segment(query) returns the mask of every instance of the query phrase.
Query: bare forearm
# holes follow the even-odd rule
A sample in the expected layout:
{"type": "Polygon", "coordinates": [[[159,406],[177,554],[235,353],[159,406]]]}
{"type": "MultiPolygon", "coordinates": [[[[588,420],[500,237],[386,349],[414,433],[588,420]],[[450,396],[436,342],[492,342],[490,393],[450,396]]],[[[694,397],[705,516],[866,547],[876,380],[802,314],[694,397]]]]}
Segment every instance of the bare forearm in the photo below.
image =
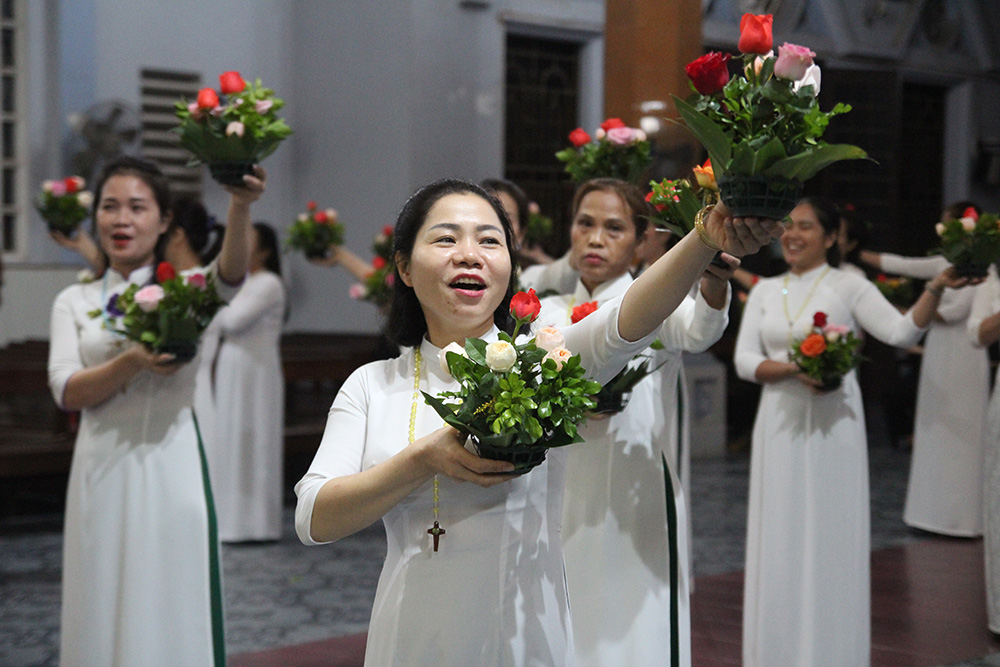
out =
{"type": "Polygon", "coordinates": [[[63,395],[63,407],[68,410],[78,410],[99,404],[111,397],[127,385],[142,369],[142,363],[129,354],[123,353],[102,364],[78,370],[67,381],[63,395]]]}
{"type": "Polygon", "coordinates": [[[728,281],[720,279],[714,276],[705,275],[701,280],[700,290],[705,301],[713,310],[722,310],[726,305],[729,287],[728,281]]]}
{"type": "Polygon", "coordinates": [[[798,374],[800,370],[796,364],[789,362],[781,362],[773,360],[765,360],[756,368],[755,377],[758,382],[762,384],[775,382],[789,378],[798,374]]]}
{"type": "Polygon", "coordinates": [[[992,345],[1000,339],[1000,312],[983,319],[979,326],[978,332],[979,342],[982,346],[992,345]]]}
{"type": "Polygon", "coordinates": [[[337,263],[341,264],[347,271],[359,281],[364,281],[374,269],[373,265],[359,257],[357,254],[343,246],[340,246],[334,249],[337,263]]]}
{"type": "Polygon", "coordinates": [[[232,196],[227,215],[227,222],[218,264],[220,278],[227,283],[232,285],[239,284],[244,278],[247,270],[249,257],[249,249],[250,203],[232,196]]]}
{"type": "Polygon", "coordinates": [[[623,297],[618,322],[619,334],[627,341],[639,340],[657,328],[678,306],[704,271],[715,254],[714,250],[701,241],[696,234],[688,234],[670,250],[639,276],[623,297]]]}

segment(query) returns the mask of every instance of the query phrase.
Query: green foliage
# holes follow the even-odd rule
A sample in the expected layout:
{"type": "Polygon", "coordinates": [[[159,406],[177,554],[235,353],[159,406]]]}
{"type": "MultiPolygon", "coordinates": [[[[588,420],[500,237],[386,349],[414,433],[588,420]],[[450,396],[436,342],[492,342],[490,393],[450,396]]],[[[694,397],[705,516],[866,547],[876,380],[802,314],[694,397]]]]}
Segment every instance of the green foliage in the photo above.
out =
{"type": "Polygon", "coordinates": [[[902,308],[909,308],[915,301],[916,297],[913,282],[910,278],[904,277],[889,277],[883,274],[879,274],[873,282],[886,299],[895,306],[902,308]]]}
{"type": "MultiPolygon", "coordinates": [[[[80,202],[80,195],[86,191],[58,196],[48,191],[42,191],[38,197],[36,204],[36,208],[52,230],[68,235],[75,231],[79,225],[89,214],[89,209],[80,202]]],[[[85,196],[91,197],[88,191],[85,196]]]]}
{"type": "Polygon", "coordinates": [[[537,246],[547,241],[551,235],[553,230],[553,222],[551,218],[540,213],[532,211],[529,215],[525,229],[524,242],[527,246],[537,246]]]}
{"type": "Polygon", "coordinates": [[[860,352],[861,340],[854,335],[853,331],[831,333],[830,327],[823,328],[814,327],[814,333],[805,339],[795,341],[790,352],[791,359],[807,376],[825,383],[836,383],[851,370],[859,365],[862,360],[860,352]],[[803,353],[803,344],[813,336],[822,337],[826,344],[825,349],[817,355],[811,356],[803,353]]]}
{"type": "Polygon", "coordinates": [[[120,295],[112,296],[113,308],[108,308],[109,312],[98,310],[87,313],[92,317],[107,317],[104,327],[133,341],[140,342],[155,351],[161,351],[177,343],[197,344],[202,333],[216,313],[225,304],[216,291],[214,275],[205,276],[205,287],[189,283],[192,277],[175,276],[158,284],[163,290],[163,297],[155,308],[146,313],[135,301],[136,294],[147,286],[131,285],[120,295]]]}
{"type": "Polygon", "coordinates": [[[559,369],[554,359],[543,360],[547,353],[535,345],[534,339],[518,345],[505,333],[501,333],[499,339],[513,345],[518,359],[508,372],[494,372],[486,363],[487,342],[477,338],[466,339],[464,355],[449,351],[446,355],[450,374],[462,385],[458,391],[446,391],[435,397],[423,392],[425,399],[446,422],[462,432],[501,447],[536,446],[541,449],[567,445],[581,440],[577,431],[578,425],[596,405],[592,397],[601,389],[600,384],[586,378],[578,355],[573,355],[559,369]]]}
{"type": "Polygon", "coordinates": [[[175,112],[181,123],[174,131],[180,136],[180,144],[194,155],[188,166],[212,162],[258,162],[275,151],[279,143],[293,132],[276,113],[285,103],[274,95],[273,90],[264,87],[258,78],[254,83],[248,82],[243,91],[229,95],[221,106],[222,112],[218,116],[204,109],[192,115],[188,107],[188,101],[183,99],[175,103],[175,112]],[[231,122],[241,122],[244,128],[242,136],[225,134],[231,122]],[[271,107],[261,112],[257,111],[258,102],[271,102],[271,107]]]}
{"type": "Polygon", "coordinates": [[[289,228],[285,248],[299,250],[305,253],[307,257],[324,257],[331,246],[342,245],[344,240],[344,228],[335,215],[331,215],[332,211],[324,210],[312,210],[308,212],[300,214],[289,228]]]}
{"type": "Polygon", "coordinates": [[[669,180],[665,179],[658,183],[654,181],[650,181],[651,195],[648,200],[657,210],[656,216],[650,218],[652,222],[659,227],[668,229],[681,238],[694,228],[695,215],[703,206],[702,201],[693,189],[689,180],[685,179],[669,180]]]}
{"type": "Polygon", "coordinates": [[[650,143],[645,140],[635,140],[625,144],[616,144],[605,138],[590,142],[579,148],[571,147],[558,151],[555,155],[557,159],[565,163],[564,169],[575,183],[580,183],[595,178],[603,177],[616,178],[637,184],[643,173],[651,162],[650,143]]]}
{"type": "Polygon", "coordinates": [[[960,275],[969,276],[985,276],[989,265],[1000,260],[1000,228],[997,215],[992,213],[983,213],[968,230],[962,220],[952,220],[940,223],[938,227],[941,245],[935,252],[941,254],[958,269],[960,275]]]}
{"type": "Polygon", "coordinates": [[[830,145],[821,139],[832,117],[850,111],[850,105],[838,103],[829,111],[821,111],[812,85],[805,85],[795,91],[793,81],[778,78],[773,75],[775,56],[764,59],[759,73],[755,72],[753,55],[749,55],[740,76],[733,76],[720,92],[710,95],[694,94],[686,101],[674,96],[674,100],[683,122],[708,151],[717,178],[733,175],[760,175],[806,181],[821,169],[839,160],[867,158],[866,152],[855,146],[844,144],[830,145]]]}
{"type": "Polygon", "coordinates": [[[393,288],[390,281],[394,275],[394,264],[390,263],[386,263],[385,265],[372,271],[366,277],[362,284],[363,292],[360,296],[361,299],[369,302],[380,308],[386,307],[390,304],[392,296],[393,288]]]}

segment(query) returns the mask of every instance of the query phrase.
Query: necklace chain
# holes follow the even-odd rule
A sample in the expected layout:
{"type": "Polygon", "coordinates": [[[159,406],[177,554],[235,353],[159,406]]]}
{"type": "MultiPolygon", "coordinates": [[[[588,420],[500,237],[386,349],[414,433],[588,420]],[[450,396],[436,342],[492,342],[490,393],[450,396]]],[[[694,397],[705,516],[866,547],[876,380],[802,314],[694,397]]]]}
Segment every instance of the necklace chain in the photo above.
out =
{"type": "Polygon", "coordinates": [[[809,290],[802,304],[794,318],[790,315],[788,307],[788,287],[791,273],[786,273],[783,283],[782,293],[784,314],[788,323],[788,332],[789,348],[791,348],[793,335],[792,331],[794,324],[802,315],[805,311],[819,284],[829,271],[831,267],[828,265],[820,274],[809,290]]]}
{"type": "MultiPolygon", "coordinates": [[[[422,361],[421,349],[417,346],[414,357],[414,383],[409,422],[408,441],[411,446],[415,440],[415,432],[416,418],[420,394],[419,388],[421,375],[422,361]]],[[[436,473],[433,479],[433,526],[427,532],[433,537],[434,551],[438,551],[439,537],[447,532],[439,525],[439,479],[436,473]]]]}

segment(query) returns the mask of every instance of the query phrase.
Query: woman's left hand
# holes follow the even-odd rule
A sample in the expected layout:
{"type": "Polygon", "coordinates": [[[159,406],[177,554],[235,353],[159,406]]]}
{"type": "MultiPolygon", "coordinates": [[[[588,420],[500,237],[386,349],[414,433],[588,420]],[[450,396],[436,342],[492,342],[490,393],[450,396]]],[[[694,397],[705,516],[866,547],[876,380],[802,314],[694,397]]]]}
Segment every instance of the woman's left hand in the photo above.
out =
{"type": "Polygon", "coordinates": [[[986,277],[963,277],[958,275],[957,269],[953,266],[950,266],[927,283],[927,287],[933,290],[947,288],[957,289],[962,287],[984,283],[986,277]]]}
{"type": "Polygon", "coordinates": [[[243,176],[244,186],[232,186],[224,185],[223,189],[227,191],[235,201],[243,204],[248,205],[258,200],[265,190],[266,176],[266,172],[262,166],[255,164],[253,168],[254,173],[252,175],[248,174],[243,176]]]}
{"type": "Polygon", "coordinates": [[[756,253],[759,249],[782,235],[784,228],[779,220],[749,217],[733,218],[725,204],[721,201],[714,205],[704,220],[705,231],[709,234],[717,247],[729,254],[738,257],[756,253]]]}

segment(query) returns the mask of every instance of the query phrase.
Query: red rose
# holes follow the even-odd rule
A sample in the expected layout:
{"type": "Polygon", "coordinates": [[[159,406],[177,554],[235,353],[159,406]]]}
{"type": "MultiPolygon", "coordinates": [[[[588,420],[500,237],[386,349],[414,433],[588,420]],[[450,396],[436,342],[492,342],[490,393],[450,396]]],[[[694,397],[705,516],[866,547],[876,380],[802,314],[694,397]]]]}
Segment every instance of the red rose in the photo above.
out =
{"type": "Polygon", "coordinates": [[[729,80],[729,74],[727,64],[731,57],[729,53],[710,52],[685,66],[685,71],[691,80],[696,90],[703,95],[710,95],[722,89],[729,80]]]}
{"type": "Polygon", "coordinates": [[[510,312],[517,320],[531,322],[537,317],[540,311],[540,302],[533,289],[529,289],[527,293],[520,291],[513,295],[510,302],[510,312]]]}
{"type": "Polygon", "coordinates": [[[197,99],[197,106],[201,109],[213,109],[219,105],[219,98],[216,92],[210,88],[204,88],[199,91],[197,99]]]}
{"type": "Polygon", "coordinates": [[[385,259],[379,256],[375,256],[372,261],[372,264],[375,270],[380,270],[384,268],[387,263],[385,259]]]}
{"type": "Polygon", "coordinates": [[[65,177],[64,181],[65,189],[67,194],[71,194],[75,193],[79,190],[78,183],[75,176],[65,177]]]}
{"type": "Polygon", "coordinates": [[[312,211],[316,210],[317,206],[318,206],[316,201],[311,200],[307,202],[307,210],[312,211]]]}
{"type": "Polygon", "coordinates": [[[589,134],[581,128],[578,127],[569,134],[569,139],[574,146],[578,148],[583,146],[590,142],[591,138],[589,134]]]}
{"type": "Polygon", "coordinates": [[[574,324],[583,319],[590,314],[596,311],[598,306],[596,301],[590,301],[592,302],[587,302],[573,308],[571,315],[571,322],[574,324]]]}
{"type": "Polygon", "coordinates": [[[223,94],[231,94],[243,91],[247,84],[237,71],[227,71],[220,75],[220,89],[223,94]]]}
{"type": "Polygon", "coordinates": [[[315,222],[320,223],[326,223],[329,218],[324,210],[319,210],[314,213],[313,218],[315,222]]]}
{"type": "Polygon", "coordinates": [[[162,283],[175,277],[176,273],[174,267],[168,262],[161,262],[156,269],[156,274],[157,282],[162,283]]]}
{"type": "Polygon", "coordinates": [[[772,32],[773,15],[757,15],[746,13],[741,17],[740,30],[741,34],[738,44],[738,48],[741,53],[765,55],[771,51],[773,43],[772,32]]]}
{"type": "MultiPolygon", "coordinates": [[[[651,203],[654,196],[654,192],[650,191],[646,196],[646,201],[651,203]]],[[[653,204],[657,211],[663,211],[666,205],[663,204],[653,204]]]]}
{"type": "Polygon", "coordinates": [[[827,325],[827,314],[821,311],[817,311],[814,315],[813,322],[814,327],[822,328],[827,325]]]}
{"type": "Polygon", "coordinates": [[[625,128],[626,126],[623,121],[619,118],[609,118],[602,122],[600,126],[606,132],[612,129],[619,128],[625,128]]]}
{"type": "Polygon", "coordinates": [[[888,281],[887,275],[883,274],[878,274],[876,278],[877,282],[882,283],[884,283],[888,281]]]}
{"type": "Polygon", "coordinates": [[[390,237],[392,236],[394,232],[394,228],[390,225],[385,225],[382,230],[382,234],[386,236],[386,237],[390,237]]]}
{"type": "Polygon", "coordinates": [[[820,334],[811,334],[802,342],[799,349],[804,356],[812,358],[817,357],[825,351],[827,347],[826,338],[820,334]]]}
{"type": "MultiPolygon", "coordinates": [[[[970,206],[965,209],[962,216],[964,218],[969,218],[974,221],[978,221],[979,215],[975,208],[970,206]]],[[[66,192],[70,192],[68,188],[66,192]]]]}

